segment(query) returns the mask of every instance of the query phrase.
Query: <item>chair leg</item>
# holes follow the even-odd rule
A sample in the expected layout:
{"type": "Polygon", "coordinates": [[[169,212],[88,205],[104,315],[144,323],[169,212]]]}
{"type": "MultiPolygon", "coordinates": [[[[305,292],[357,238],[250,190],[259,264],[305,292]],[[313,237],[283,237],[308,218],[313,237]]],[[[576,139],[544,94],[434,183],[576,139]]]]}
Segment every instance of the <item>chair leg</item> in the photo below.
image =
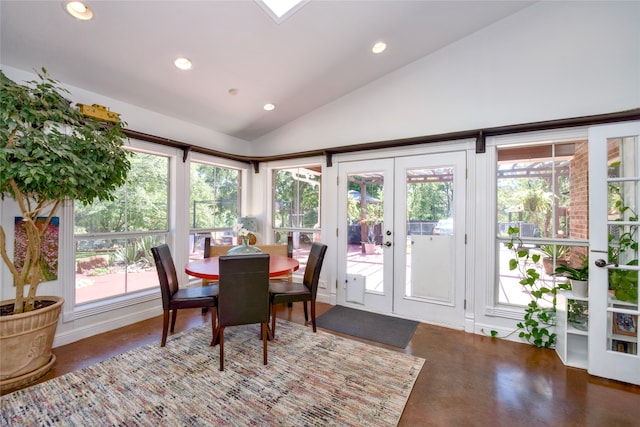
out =
{"type": "Polygon", "coordinates": [[[303,301],[304,307],[305,322],[308,322],[308,316],[307,301],[303,301]]]}
{"type": "Polygon", "coordinates": [[[277,312],[275,304],[271,303],[271,334],[273,339],[275,339],[276,317],[276,312],[277,312]]]}
{"type": "Polygon", "coordinates": [[[224,370],[224,327],[219,327],[218,332],[219,341],[220,353],[220,363],[219,370],[222,371],[224,370]]]}
{"type": "Polygon", "coordinates": [[[161,343],[161,347],[164,347],[166,343],[168,329],[169,323],[169,310],[164,310],[163,313],[163,327],[161,343]]]}
{"type": "MultiPolygon", "coordinates": [[[[312,325],[313,331],[315,334],[316,330],[316,305],[315,300],[312,300],[310,304],[311,304],[311,311],[312,325]]],[[[305,302],[305,308],[306,306],[306,300],[305,302]]]]}
{"type": "Polygon", "coordinates": [[[215,346],[216,344],[216,340],[218,335],[217,324],[217,309],[213,306],[211,310],[212,322],[212,340],[210,344],[210,346],[215,346]]]}
{"type": "Polygon", "coordinates": [[[263,364],[267,366],[267,322],[263,322],[265,323],[261,323],[261,327],[263,340],[263,364]]]}
{"type": "Polygon", "coordinates": [[[173,309],[172,314],[171,325],[170,332],[172,332],[173,334],[174,331],[177,315],[178,310],[177,309],[173,309]]]}

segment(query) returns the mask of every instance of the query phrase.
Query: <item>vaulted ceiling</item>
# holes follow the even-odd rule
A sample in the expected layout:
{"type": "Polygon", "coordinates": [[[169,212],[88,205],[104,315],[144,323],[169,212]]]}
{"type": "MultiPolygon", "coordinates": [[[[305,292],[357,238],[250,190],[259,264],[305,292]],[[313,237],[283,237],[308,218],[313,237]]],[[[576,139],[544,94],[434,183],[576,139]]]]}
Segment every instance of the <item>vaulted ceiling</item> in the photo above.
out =
{"type": "Polygon", "coordinates": [[[255,0],[217,1],[87,1],[95,16],[89,21],[79,21],[66,14],[62,1],[2,1],[0,5],[0,63],[31,72],[45,66],[52,77],[65,83],[226,134],[251,141],[307,113],[514,13],[534,3],[530,1],[309,1],[279,24],[255,0]],[[181,71],[172,64],[177,57],[188,57],[194,65],[190,71],[181,71]],[[377,41],[384,41],[388,48],[381,54],[373,54],[371,48],[377,41]],[[263,110],[265,103],[275,103],[274,111],[263,110]]]}

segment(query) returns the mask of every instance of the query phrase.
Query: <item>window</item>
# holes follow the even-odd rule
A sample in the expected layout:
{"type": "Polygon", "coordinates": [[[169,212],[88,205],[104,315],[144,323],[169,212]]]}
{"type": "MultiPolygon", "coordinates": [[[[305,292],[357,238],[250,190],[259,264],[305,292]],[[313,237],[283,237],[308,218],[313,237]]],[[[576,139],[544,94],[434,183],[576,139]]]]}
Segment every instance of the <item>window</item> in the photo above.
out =
{"type": "Polygon", "coordinates": [[[552,282],[566,279],[553,275],[556,267],[562,263],[577,267],[581,266],[588,253],[588,149],[586,140],[525,146],[498,148],[497,185],[497,231],[496,250],[498,262],[498,302],[503,304],[524,305],[529,303],[531,297],[523,292],[517,270],[509,271],[509,260],[514,256],[506,245],[510,240],[509,228],[517,228],[522,248],[540,255],[540,261],[526,267],[538,269],[542,281],[552,282]]]}
{"type": "Polygon", "coordinates": [[[274,243],[279,244],[287,244],[288,236],[292,236],[294,257],[301,263],[300,271],[303,271],[312,242],[320,240],[320,205],[321,183],[321,167],[307,167],[280,169],[275,169],[272,176],[274,193],[272,223],[274,234],[274,243]]]}
{"type": "Polygon", "coordinates": [[[141,152],[135,152],[131,158],[132,167],[125,185],[118,189],[113,201],[97,201],[89,206],[75,205],[74,239],[76,264],[75,303],[81,304],[140,291],[158,286],[158,279],[150,248],[165,242],[169,227],[169,157],[141,152]]]}
{"type": "Polygon", "coordinates": [[[203,257],[204,237],[212,237],[212,244],[228,245],[233,244],[232,228],[238,221],[240,210],[240,185],[241,175],[239,170],[233,169],[197,162],[191,162],[190,169],[190,259],[198,259],[203,257]]]}

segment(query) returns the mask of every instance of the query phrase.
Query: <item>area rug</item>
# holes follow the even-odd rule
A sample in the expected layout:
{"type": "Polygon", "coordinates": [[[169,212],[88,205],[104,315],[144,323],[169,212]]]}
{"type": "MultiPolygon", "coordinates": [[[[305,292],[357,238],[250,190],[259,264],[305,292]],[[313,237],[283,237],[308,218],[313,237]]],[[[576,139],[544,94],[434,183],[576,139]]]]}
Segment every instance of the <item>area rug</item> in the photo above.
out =
{"type": "Polygon", "coordinates": [[[210,347],[211,329],[205,325],[169,337],[166,347],[162,348],[156,342],[111,358],[91,366],[4,396],[1,400],[1,426],[226,426],[299,426],[392,426],[397,425],[414,383],[424,363],[424,359],[346,339],[321,331],[314,334],[310,328],[278,319],[277,339],[268,343],[268,365],[262,365],[262,343],[257,325],[229,327],[225,331],[225,371],[219,372],[219,347],[210,347]]]}
{"type": "Polygon", "coordinates": [[[341,306],[335,306],[316,318],[316,322],[318,327],[385,344],[401,348],[405,348],[413,336],[419,322],[397,318],[341,306]]]}

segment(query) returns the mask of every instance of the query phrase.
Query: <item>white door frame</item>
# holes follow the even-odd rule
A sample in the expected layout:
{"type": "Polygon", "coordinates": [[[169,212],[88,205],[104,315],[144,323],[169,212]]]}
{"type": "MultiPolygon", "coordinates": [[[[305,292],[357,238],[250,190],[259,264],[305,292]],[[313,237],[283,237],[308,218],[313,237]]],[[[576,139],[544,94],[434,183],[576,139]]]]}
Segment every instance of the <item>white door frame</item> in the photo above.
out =
{"type": "MultiPolygon", "coordinates": [[[[438,324],[459,329],[464,329],[465,321],[466,266],[466,252],[465,237],[466,211],[465,207],[468,200],[466,176],[466,155],[469,150],[467,146],[461,144],[455,152],[430,149],[419,152],[412,150],[411,156],[401,153],[396,157],[386,157],[382,160],[395,160],[400,168],[412,159],[429,160],[425,166],[455,164],[457,179],[455,183],[456,213],[455,217],[456,229],[454,254],[460,268],[455,268],[455,276],[456,289],[449,302],[438,301],[420,302],[405,300],[405,312],[399,312],[393,308],[393,298],[399,298],[402,292],[394,296],[393,285],[385,285],[385,296],[391,290],[391,298],[379,307],[371,307],[367,304],[350,303],[346,301],[346,255],[347,239],[345,227],[339,220],[337,244],[337,284],[336,303],[340,305],[438,324]],[[425,304],[429,304],[429,309],[425,308],[425,304]]],[[[346,203],[347,193],[346,174],[360,171],[380,169],[376,160],[349,160],[338,162],[338,218],[346,218],[346,203]]],[[[398,202],[397,183],[392,193],[396,198],[393,204],[387,198],[385,208],[390,204],[395,205],[394,217],[403,219],[394,221],[391,238],[394,249],[399,248],[398,236],[406,236],[406,226],[403,222],[406,217],[404,211],[406,206],[403,200],[398,202]],[[402,205],[402,214],[398,215],[399,205],[402,205]]],[[[385,281],[404,283],[406,256],[405,251],[389,250],[395,255],[390,269],[385,264],[385,281]],[[386,278],[395,269],[395,277],[386,278]],[[398,267],[402,270],[401,276],[397,276],[398,267]],[[402,252],[399,259],[395,254],[402,252]]],[[[397,176],[395,162],[391,167],[392,175],[385,176],[385,184],[391,184],[393,175],[397,176]]],[[[385,224],[390,224],[388,213],[385,209],[385,224]]],[[[402,174],[406,173],[406,169],[402,169],[402,174]]]]}

